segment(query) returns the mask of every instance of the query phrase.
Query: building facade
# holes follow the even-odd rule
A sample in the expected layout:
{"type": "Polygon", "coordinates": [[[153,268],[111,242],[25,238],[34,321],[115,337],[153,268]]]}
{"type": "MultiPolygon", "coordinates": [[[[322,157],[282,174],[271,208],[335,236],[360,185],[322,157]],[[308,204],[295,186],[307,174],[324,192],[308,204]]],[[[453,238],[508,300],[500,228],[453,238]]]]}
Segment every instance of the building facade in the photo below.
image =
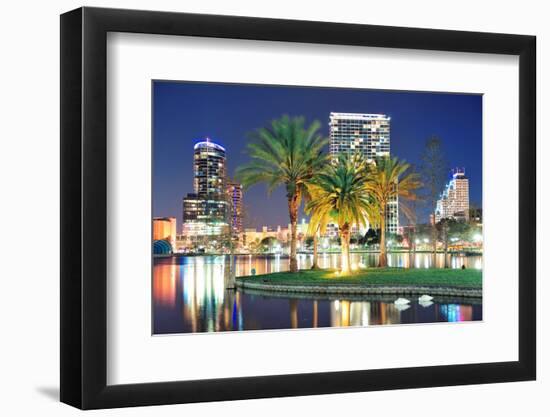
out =
{"type": "Polygon", "coordinates": [[[164,241],[170,244],[171,250],[172,252],[176,251],[176,217],[154,217],[153,220],[153,242],[164,241]]]}
{"type": "Polygon", "coordinates": [[[465,169],[456,169],[452,171],[451,178],[447,184],[436,205],[435,220],[437,222],[447,218],[459,220],[468,221],[470,213],[469,200],[469,181],[465,174],[465,169]]]}
{"type": "Polygon", "coordinates": [[[223,199],[226,187],[226,152],[225,148],[213,142],[208,137],[206,140],[199,142],[194,145],[194,191],[199,197],[203,198],[207,197],[219,199],[223,199]]]}
{"type": "Polygon", "coordinates": [[[331,112],[329,121],[330,131],[330,139],[329,150],[330,154],[334,159],[340,153],[352,154],[358,152],[369,160],[374,161],[377,157],[390,156],[390,119],[387,115],[379,114],[341,113],[331,112]]]}
{"type": "MultiPolygon", "coordinates": [[[[359,153],[365,157],[369,162],[375,162],[377,158],[390,156],[390,117],[386,115],[382,114],[342,113],[331,112],[329,119],[330,136],[329,149],[330,155],[334,161],[340,153],[349,154],[359,153]]],[[[399,224],[398,205],[398,197],[389,202],[386,217],[386,232],[396,234],[398,231],[399,224]]],[[[366,230],[361,230],[360,233],[366,232],[366,230]]]]}
{"type": "Polygon", "coordinates": [[[194,147],[194,160],[193,164],[194,176],[194,193],[189,193],[183,200],[183,222],[182,235],[191,240],[201,237],[221,235],[229,231],[229,206],[226,191],[226,149],[208,139],[196,143],[194,147]]]}
{"type": "Polygon", "coordinates": [[[231,231],[234,236],[237,236],[243,232],[243,188],[241,184],[234,181],[228,180],[227,183],[227,195],[229,203],[230,219],[230,223],[231,231]]]}

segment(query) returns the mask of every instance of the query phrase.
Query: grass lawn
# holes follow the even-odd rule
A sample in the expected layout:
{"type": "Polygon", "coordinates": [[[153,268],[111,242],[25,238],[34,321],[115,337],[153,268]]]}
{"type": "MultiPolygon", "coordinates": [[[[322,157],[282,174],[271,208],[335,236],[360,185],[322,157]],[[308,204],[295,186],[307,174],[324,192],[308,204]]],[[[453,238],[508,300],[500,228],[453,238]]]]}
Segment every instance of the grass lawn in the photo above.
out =
{"type": "Polygon", "coordinates": [[[366,268],[341,277],[335,270],[302,270],[297,273],[284,272],[261,275],[240,277],[236,280],[258,280],[270,284],[301,285],[368,285],[415,286],[457,287],[464,288],[482,288],[482,271],[473,269],[439,269],[433,268],[429,269],[379,268],[366,268]]]}

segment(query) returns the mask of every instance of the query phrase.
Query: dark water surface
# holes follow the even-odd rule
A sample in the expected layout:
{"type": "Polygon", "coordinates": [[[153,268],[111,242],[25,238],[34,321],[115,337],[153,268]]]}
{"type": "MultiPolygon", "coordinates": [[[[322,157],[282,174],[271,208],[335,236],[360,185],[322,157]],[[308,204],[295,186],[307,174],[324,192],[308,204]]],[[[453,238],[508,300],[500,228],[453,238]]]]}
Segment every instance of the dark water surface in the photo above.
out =
{"type": "MultiPolygon", "coordinates": [[[[481,299],[448,298],[435,296],[431,302],[420,303],[417,296],[407,296],[411,303],[402,307],[393,303],[399,296],[325,296],[277,294],[227,289],[232,281],[232,277],[250,275],[253,268],[259,274],[288,271],[288,259],[275,256],[238,255],[234,256],[199,256],[160,258],[153,259],[153,334],[225,331],[354,326],[443,322],[473,321],[482,319],[482,308],[481,299]]],[[[444,267],[444,257],[439,253],[434,260],[431,254],[389,253],[388,265],[410,268],[444,267]]],[[[467,267],[481,269],[482,256],[454,256],[449,256],[448,263],[453,268],[467,267]]],[[[370,253],[353,254],[351,264],[359,266],[375,266],[379,255],[370,253]]],[[[324,268],[337,268],[340,260],[339,254],[325,254],[320,256],[320,265],[324,268]]],[[[312,256],[308,255],[299,255],[299,268],[310,268],[312,256]]]]}

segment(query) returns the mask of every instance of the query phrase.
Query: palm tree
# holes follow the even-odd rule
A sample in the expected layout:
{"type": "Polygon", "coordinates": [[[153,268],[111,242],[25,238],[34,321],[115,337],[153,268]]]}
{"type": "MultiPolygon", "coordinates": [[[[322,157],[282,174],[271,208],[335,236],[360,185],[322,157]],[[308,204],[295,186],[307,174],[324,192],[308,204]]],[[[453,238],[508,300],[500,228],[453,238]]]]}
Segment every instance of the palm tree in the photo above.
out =
{"type": "Polygon", "coordinates": [[[312,230],[330,218],[338,224],[342,249],[341,273],[349,273],[351,267],[349,247],[351,231],[351,226],[355,224],[365,226],[369,218],[375,213],[372,200],[365,190],[365,183],[368,173],[368,166],[365,160],[359,155],[350,156],[345,154],[339,156],[337,161],[328,165],[311,180],[309,187],[314,198],[306,205],[306,212],[311,213],[312,230]]]}
{"type": "Polygon", "coordinates": [[[298,268],[296,255],[298,210],[305,191],[306,184],[312,177],[324,164],[326,159],[321,150],[329,141],[318,132],[321,125],[317,120],[306,127],[304,118],[284,115],[280,119],[276,119],[271,122],[270,126],[258,129],[251,134],[252,142],[247,145],[247,150],[251,159],[249,163],[237,169],[236,174],[245,189],[257,183],[267,183],[269,193],[280,186],[285,186],[291,227],[290,256],[290,272],[297,272],[298,268]]]}
{"type": "MultiPolygon", "coordinates": [[[[410,165],[395,158],[384,157],[379,159],[373,164],[370,165],[368,179],[365,183],[365,189],[374,198],[378,213],[377,218],[380,229],[380,248],[379,267],[384,267],[387,265],[386,242],[386,220],[388,203],[400,197],[406,200],[413,200],[417,198],[413,191],[417,189],[421,186],[418,174],[410,172],[410,165]]],[[[402,210],[406,211],[408,206],[400,204],[402,210]]]]}
{"type": "MultiPolygon", "coordinates": [[[[331,222],[331,218],[328,212],[320,213],[322,212],[313,212],[307,209],[306,205],[306,213],[311,215],[307,233],[313,237],[313,256],[312,269],[319,269],[318,258],[318,237],[326,232],[327,225],[331,222]]],[[[314,182],[309,182],[306,187],[307,192],[306,195],[306,200],[308,203],[318,198],[318,197],[314,182]]]]}

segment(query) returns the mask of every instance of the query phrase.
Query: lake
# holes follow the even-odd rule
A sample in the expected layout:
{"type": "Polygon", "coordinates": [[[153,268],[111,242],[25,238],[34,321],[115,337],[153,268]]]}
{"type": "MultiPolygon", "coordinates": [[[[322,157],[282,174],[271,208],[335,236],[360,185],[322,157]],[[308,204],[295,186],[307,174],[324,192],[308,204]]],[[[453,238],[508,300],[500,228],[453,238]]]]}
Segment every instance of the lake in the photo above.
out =
{"type": "MultiPolygon", "coordinates": [[[[292,295],[232,289],[232,277],[250,275],[254,269],[257,275],[288,270],[288,258],[275,255],[228,255],[210,256],[179,256],[153,259],[153,334],[173,334],[177,333],[331,327],[473,321],[482,319],[482,308],[481,299],[438,297],[427,303],[420,303],[416,296],[410,296],[411,303],[406,306],[397,306],[393,303],[398,296],[367,296],[292,295]]],[[[442,268],[445,263],[444,254],[433,255],[425,253],[390,253],[388,257],[388,266],[408,268],[442,268]]],[[[448,255],[447,262],[451,268],[482,268],[482,256],[448,255]]],[[[352,266],[377,266],[378,253],[352,253],[352,266]]],[[[340,259],[340,254],[320,254],[320,264],[321,268],[338,268],[340,259]]],[[[300,254],[298,258],[299,269],[311,268],[312,255],[300,254]]]]}

